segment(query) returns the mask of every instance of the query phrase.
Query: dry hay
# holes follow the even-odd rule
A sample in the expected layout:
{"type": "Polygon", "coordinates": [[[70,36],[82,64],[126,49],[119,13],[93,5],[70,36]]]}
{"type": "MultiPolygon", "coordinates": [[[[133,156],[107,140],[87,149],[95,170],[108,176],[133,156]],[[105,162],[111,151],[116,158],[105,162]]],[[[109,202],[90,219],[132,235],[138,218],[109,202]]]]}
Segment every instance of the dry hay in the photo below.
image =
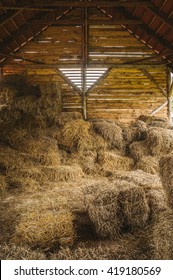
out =
{"type": "Polygon", "coordinates": [[[19,153],[19,152],[9,147],[0,145],[0,167],[5,175],[6,174],[7,174],[9,170],[24,168],[29,168],[27,169],[34,167],[33,161],[31,159],[28,154],[23,153],[19,153]]]}
{"type": "Polygon", "coordinates": [[[165,118],[161,118],[149,115],[140,115],[138,119],[144,122],[149,126],[153,127],[157,127],[168,128],[168,120],[165,118]]]}
{"type": "Polygon", "coordinates": [[[8,107],[12,105],[13,101],[14,98],[16,94],[16,90],[13,88],[8,86],[4,86],[0,85],[0,105],[1,109],[3,107],[8,107]]]}
{"type": "Polygon", "coordinates": [[[170,208],[173,210],[173,171],[172,173],[173,167],[173,154],[172,154],[165,156],[161,158],[159,164],[160,170],[160,174],[163,186],[166,194],[167,200],[167,202],[170,208]]]}
{"type": "Polygon", "coordinates": [[[0,245],[0,259],[3,260],[45,260],[46,258],[45,254],[44,253],[39,251],[40,250],[32,250],[28,247],[26,246],[20,247],[22,246],[17,246],[14,244],[2,244],[4,245],[0,245]]]}
{"type": "Polygon", "coordinates": [[[84,150],[91,146],[92,148],[92,141],[91,137],[89,133],[90,125],[91,124],[87,122],[79,119],[80,120],[75,120],[71,121],[68,123],[66,123],[62,130],[62,139],[61,143],[65,146],[66,146],[70,149],[71,149],[75,148],[80,150],[80,149],[84,150]]]}
{"type": "Polygon", "coordinates": [[[147,134],[148,128],[145,122],[144,122],[140,120],[136,120],[136,121],[132,123],[131,128],[133,132],[134,141],[142,141],[146,139],[147,138],[147,134]]]}
{"type": "Polygon", "coordinates": [[[125,156],[118,152],[115,152],[114,150],[112,151],[105,151],[98,153],[98,162],[101,166],[105,172],[113,172],[117,170],[132,170],[133,166],[134,166],[134,162],[132,158],[128,157],[125,156]]]}
{"type": "Polygon", "coordinates": [[[51,249],[56,248],[61,245],[67,245],[71,246],[75,239],[75,233],[73,225],[73,215],[69,212],[62,212],[52,213],[48,211],[45,213],[29,212],[22,215],[19,222],[16,227],[15,232],[11,240],[15,245],[27,245],[31,248],[40,248],[47,251],[51,249]]]}
{"type": "Polygon", "coordinates": [[[173,149],[173,133],[171,130],[160,128],[149,128],[147,134],[146,145],[151,155],[155,156],[159,156],[170,153],[173,149]]]}
{"type": "Polygon", "coordinates": [[[34,96],[23,96],[21,97],[16,97],[14,100],[13,108],[14,108],[21,111],[32,115],[37,115],[35,114],[39,113],[38,98],[37,98],[34,96]]]}
{"type": "Polygon", "coordinates": [[[6,176],[4,176],[0,174],[0,194],[4,192],[7,188],[6,176]]]}
{"type": "Polygon", "coordinates": [[[48,181],[53,182],[63,181],[80,180],[83,176],[84,178],[84,174],[80,166],[76,165],[69,166],[67,165],[60,165],[56,167],[47,166],[43,167],[42,166],[42,171],[45,175],[48,181]]]}
{"type": "MultiPolygon", "coordinates": [[[[85,152],[82,154],[78,155],[78,162],[82,168],[85,173],[89,175],[90,174],[94,175],[95,174],[98,172],[98,164],[96,163],[97,153],[93,151],[88,151],[90,152],[85,152]]],[[[73,155],[74,162],[76,161],[77,157],[77,155],[73,155]]]]}
{"type": "Polygon", "coordinates": [[[39,139],[35,139],[30,136],[28,136],[28,131],[20,129],[21,130],[16,130],[12,131],[8,138],[10,138],[9,142],[11,143],[14,148],[20,151],[28,154],[38,163],[42,165],[56,165],[60,164],[60,156],[58,148],[57,143],[54,139],[43,137],[39,139]]]}
{"type": "Polygon", "coordinates": [[[135,170],[133,171],[118,171],[114,173],[111,179],[112,180],[116,180],[114,179],[129,181],[127,182],[133,183],[138,186],[142,187],[147,190],[150,189],[162,189],[162,186],[160,178],[158,175],[150,174],[147,173],[141,170],[135,170]]]}
{"type": "Polygon", "coordinates": [[[112,184],[104,182],[97,182],[93,184],[92,184],[86,188],[85,192],[86,198],[86,208],[90,219],[98,236],[99,237],[103,238],[116,239],[120,234],[122,226],[120,208],[118,204],[118,192],[116,188],[112,184]]]}
{"type": "MultiPolygon", "coordinates": [[[[129,231],[129,229],[135,231],[139,229],[140,228],[144,228],[148,221],[149,215],[149,208],[145,193],[145,191],[137,186],[130,184],[126,186],[125,187],[126,182],[122,182],[122,189],[119,189],[118,199],[118,203],[121,205],[121,209],[124,221],[124,225],[129,231]]],[[[114,183],[115,183],[116,186],[116,180],[114,183]]],[[[119,181],[118,184],[119,186],[119,181]]]]}
{"type": "Polygon", "coordinates": [[[155,216],[155,220],[152,226],[150,231],[149,240],[153,255],[152,258],[158,260],[172,260],[173,258],[173,214],[171,210],[167,209],[157,214],[156,218],[155,216]]]}
{"type": "Polygon", "coordinates": [[[20,178],[31,179],[35,180],[39,182],[44,182],[46,179],[46,177],[42,171],[38,168],[34,166],[29,168],[25,166],[23,167],[10,168],[6,171],[6,175],[10,178],[14,178],[18,177],[20,178]]]}
{"type": "Polygon", "coordinates": [[[41,188],[41,184],[39,184],[39,182],[33,179],[29,178],[15,177],[11,177],[13,178],[8,178],[8,181],[9,189],[16,189],[28,192],[32,192],[36,191],[43,188],[41,188]]]}
{"type": "Polygon", "coordinates": [[[100,133],[105,140],[107,141],[110,146],[115,147],[119,149],[123,149],[124,148],[124,144],[123,137],[122,129],[118,124],[111,122],[113,123],[106,121],[95,121],[97,122],[93,122],[93,126],[96,132],[100,133]]]}
{"type": "Polygon", "coordinates": [[[38,101],[38,102],[40,109],[40,110],[45,118],[47,119],[49,125],[51,123],[56,123],[56,120],[57,116],[61,111],[61,105],[62,107],[61,100],[61,96],[60,87],[58,83],[48,83],[40,86],[41,92],[41,96],[38,101]]]}
{"type": "Polygon", "coordinates": [[[80,242],[76,248],[72,249],[68,247],[60,248],[60,250],[59,251],[52,254],[48,257],[48,259],[55,260],[130,260],[141,259],[143,253],[139,250],[138,246],[139,240],[129,233],[128,235],[126,235],[122,238],[118,239],[115,241],[111,241],[107,240],[103,241],[96,242],[98,241],[91,242],[81,243],[80,242]]]}
{"type": "Polygon", "coordinates": [[[137,142],[133,142],[129,147],[130,153],[131,155],[134,159],[136,161],[140,160],[143,156],[147,156],[148,154],[148,148],[146,146],[146,142],[144,141],[135,141],[137,142]]]}
{"type": "Polygon", "coordinates": [[[139,169],[145,172],[152,174],[158,174],[159,170],[159,163],[157,158],[152,156],[142,156],[137,162],[135,166],[136,169],[139,169]]]}
{"type": "Polygon", "coordinates": [[[73,120],[77,120],[82,119],[82,117],[81,113],[77,112],[62,112],[57,116],[56,121],[56,122],[59,126],[63,126],[73,120]]]}
{"type": "Polygon", "coordinates": [[[144,189],[129,182],[122,180],[116,180],[110,183],[103,182],[105,183],[98,182],[87,187],[85,191],[86,201],[86,208],[88,212],[90,218],[95,228],[97,235],[102,238],[106,238],[115,239],[119,236],[124,232],[131,230],[136,231],[140,229],[145,227],[148,222],[149,216],[149,208],[147,198],[144,189]]]}

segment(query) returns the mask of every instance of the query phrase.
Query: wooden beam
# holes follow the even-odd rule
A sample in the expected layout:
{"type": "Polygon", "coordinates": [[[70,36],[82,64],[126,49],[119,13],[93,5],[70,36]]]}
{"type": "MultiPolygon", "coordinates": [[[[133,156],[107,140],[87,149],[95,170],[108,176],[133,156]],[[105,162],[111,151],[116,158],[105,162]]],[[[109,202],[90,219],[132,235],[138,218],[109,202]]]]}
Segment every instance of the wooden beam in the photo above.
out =
{"type": "MultiPolygon", "coordinates": [[[[46,24],[55,25],[80,25],[84,24],[84,20],[81,19],[77,20],[57,20],[47,19],[45,20],[33,20],[31,24],[34,25],[38,25],[36,24],[42,25],[46,24]]],[[[90,25],[112,25],[129,24],[142,24],[141,20],[129,20],[123,19],[121,20],[89,20],[87,24],[90,25]]]]}
{"type": "Polygon", "coordinates": [[[81,92],[79,88],[77,88],[77,86],[69,79],[56,67],[55,68],[55,69],[57,72],[69,86],[71,86],[81,97],[81,92]]]}
{"type": "Polygon", "coordinates": [[[173,19],[170,18],[163,12],[156,7],[155,8],[154,4],[151,6],[146,8],[151,12],[151,13],[158,17],[166,24],[170,27],[173,28],[173,19]]]}
{"type": "Polygon", "coordinates": [[[173,83],[172,78],[171,71],[168,67],[167,72],[167,100],[168,104],[167,107],[167,111],[169,123],[171,126],[173,122],[172,121],[172,104],[173,88],[173,83]]]}
{"type": "Polygon", "coordinates": [[[160,91],[164,96],[167,96],[167,92],[162,88],[163,87],[159,85],[159,84],[155,79],[146,69],[140,68],[140,71],[147,77],[148,77],[149,80],[154,84],[155,84],[155,85],[160,91]]]}
{"type": "Polygon", "coordinates": [[[2,15],[1,14],[0,22],[0,26],[4,25],[6,23],[15,17],[23,11],[21,10],[20,10],[16,12],[7,12],[6,14],[2,15]]]}
{"type": "Polygon", "coordinates": [[[36,60],[28,59],[21,56],[15,55],[12,53],[7,54],[0,51],[0,55],[2,55],[2,56],[16,59],[20,59],[18,60],[29,62],[35,64],[43,65],[46,63],[36,60]]]}
{"type": "Polygon", "coordinates": [[[156,114],[157,113],[166,106],[167,106],[168,102],[169,101],[165,101],[165,102],[151,112],[150,115],[152,115],[152,116],[156,114]]]}
{"type": "MultiPolygon", "coordinates": [[[[106,63],[102,64],[96,63],[88,64],[88,68],[101,68],[110,67],[120,69],[138,69],[142,68],[146,69],[150,68],[149,69],[153,68],[152,69],[156,68],[157,69],[161,69],[165,70],[165,65],[162,64],[158,65],[160,64],[155,65],[151,64],[141,64],[137,65],[133,64],[134,65],[124,64],[106,63]]],[[[69,64],[65,63],[67,64],[51,64],[39,65],[27,65],[28,68],[34,68],[34,67],[39,69],[44,69],[57,68],[55,67],[62,68],[77,68],[82,67],[82,64],[78,63],[79,64],[73,63],[69,64]]],[[[12,63],[9,64],[12,65],[12,63]]]]}
{"type": "MultiPolygon", "coordinates": [[[[98,0],[92,1],[78,1],[74,0],[64,1],[48,1],[50,2],[43,0],[39,1],[36,1],[26,2],[28,6],[29,7],[24,7],[24,9],[28,10],[37,9],[44,9],[41,7],[51,7],[55,9],[57,7],[103,7],[136,7],[143,6],[147,7],[152,5],[150,1],[141,1],[143,0],[133,1],[96,1],[98,0]],[[32,6],[32,7],[30,6],[31,4],[32,6]]],[[[9,6],[5,5],[7,6],[0,7],[0,9],[7,9],[5,10],[12,9],[23,9],[22,5],[19,7],[9,6]]]]}
{"type": "MultiPolygon", "coordinates": [[[[147,25],[143,23],[144,24],[140,25],[140,28],[144,31],[150,36],[155,39],[162,45],[168,49],[171,50],[173,50],[173,47],[170,42],[163,38],[153,30],[147,26],[147,25]]],[[[121,8],[118,9],[118,10],[122,16],[123,15],[125,18],[133,20],[136,19],[140,19],[137,17],[135,17],[130,14],[132,13],[129,13],[126,9],[121,7],[121,8]]],[[[135,33],[131,29],[133,35],[135,35],[135,33]]],[[[125,25],[125,29],[127,30],[127,28],[125,25]]]]}

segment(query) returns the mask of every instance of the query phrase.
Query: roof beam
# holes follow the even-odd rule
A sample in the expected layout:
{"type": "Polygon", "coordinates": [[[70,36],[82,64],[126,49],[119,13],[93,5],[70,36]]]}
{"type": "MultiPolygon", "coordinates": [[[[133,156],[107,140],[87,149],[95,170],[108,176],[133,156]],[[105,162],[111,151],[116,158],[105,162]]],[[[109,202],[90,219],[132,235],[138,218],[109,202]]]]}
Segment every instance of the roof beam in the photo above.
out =
{"type": "MultiPolygon", "coordinates": [[[[141,26],[140,24],[140,28],[143,30],[149,35],[155,39],[162,45],[168,49],[171,50],[173,50],[173,45],[170,44],[170,42],[163,38],[158,34],[150,28],[145,24],[143,23],[141,26]]],[[[121,14],[128,19],[138,19],[137,17],[131,16],[131,15],[127,10],[123,8],[119,8],[119,10],[120,14],[121,14]]],[[[124,27],[127,29],[127,26],[124,27]]],[[[131,30],[132,32],[134,31],[132,30],[131,30]]],[[[134,32],[133,34],[135,35],[134,32]]]]}
{"type": "MultiPolygon", "coordinates": [[[[118,20],[114,19],[116,20],[88,20],[87,24],[90,25],[112,25],[129,24],[142,24],[141,20],[136,19],[134,20],[130,20],[126,19],[118,20]]],[[[50,25],[48,24],[55,25],[80,25],[84,24],[84,20],[80,19],[82,20],[57,20],[48,19],[44,20],[33,20],[31,24],[33,25],[34,24],[44,25],[45,24],[50,25]]]]}
{"type": "Polygon", "coordinates": [[[0,22],[0,26],[4,25],[6,23],[10,20],[12,19],[22,12],[22,10],[20,10],[16,12],[7,12],[6,14],[2,15],[1,14],[0,22]]]}
{"type": "MultiPolygon", "coordinates": [[[[17,7],[15,6],[0,6],[0,9],[13,10],[17,10],[21,9],[28,10],[38,10],[45,9],[41,7],[51,7],[52,10],[56,9],[58,7],[105,7],[132,7],[143,6],[147,7],[152,5],[150,1],[140,1],[142,0],[134,1],[126,1],[128,2],[120,1],[78,1],[74,0],[66,1],[48,1],[42,0],[40,1],[35,1],[27,2],[28,7],[23,7],[22,5],[17,7]],[[31,5],[33,6],[28,6],[31,5]]],[[[44,8],[49,10],[50,12],[50,8],[44,8]]]]}
{"type": "Polygon", "coordinates": [[[156,7],[153,5],[149,7],[147,7],[148,10],[158,17],[166,24],[170,27],[173,28],[173,19],[169,18],[166,14],[161,11],[156,7]]]}

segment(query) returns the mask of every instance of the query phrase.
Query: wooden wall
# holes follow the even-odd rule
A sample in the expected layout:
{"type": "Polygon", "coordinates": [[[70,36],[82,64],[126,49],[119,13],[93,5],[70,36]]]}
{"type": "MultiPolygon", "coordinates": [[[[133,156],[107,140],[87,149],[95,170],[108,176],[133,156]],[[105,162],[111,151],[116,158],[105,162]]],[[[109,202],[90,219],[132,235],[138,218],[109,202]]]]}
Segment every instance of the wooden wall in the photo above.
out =
{"type": "MultiPolygon", "coordinates": [[[[124,122],[128,122],[142,114],[150,114],[154,110],[164,103],[167,99],[155,83],[148,78],[145,73],[138,69],[119,69],[113,68],[105,79],[101,81],[99,85],[98,85],[89,92],[88,97],[87,108],[88,114],[88,118],[105,118],[112,119],[116,118],[124,122]]],[[[146,70],[160,87],[166,92],[166,73],[165,69],[153,68],[146,70]]],[[[155,115],[165,118],[167,117],[167,108],[166,106],[155,115]]]]}

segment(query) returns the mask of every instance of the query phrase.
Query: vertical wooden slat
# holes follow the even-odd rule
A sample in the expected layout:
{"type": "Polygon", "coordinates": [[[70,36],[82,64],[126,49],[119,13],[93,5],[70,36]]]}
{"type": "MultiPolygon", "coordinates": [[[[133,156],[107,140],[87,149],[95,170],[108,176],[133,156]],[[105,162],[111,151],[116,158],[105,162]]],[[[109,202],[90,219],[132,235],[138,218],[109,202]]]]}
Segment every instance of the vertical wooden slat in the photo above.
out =
{"type": "Polygon", "coordinates": [[[172,125],[172,100],[173,88],[173,84],[171,75],[171,71],[169,67],[167,70],[167,98],[168,102],[167,107],[168,120],[170,125],[172,125]]]}

